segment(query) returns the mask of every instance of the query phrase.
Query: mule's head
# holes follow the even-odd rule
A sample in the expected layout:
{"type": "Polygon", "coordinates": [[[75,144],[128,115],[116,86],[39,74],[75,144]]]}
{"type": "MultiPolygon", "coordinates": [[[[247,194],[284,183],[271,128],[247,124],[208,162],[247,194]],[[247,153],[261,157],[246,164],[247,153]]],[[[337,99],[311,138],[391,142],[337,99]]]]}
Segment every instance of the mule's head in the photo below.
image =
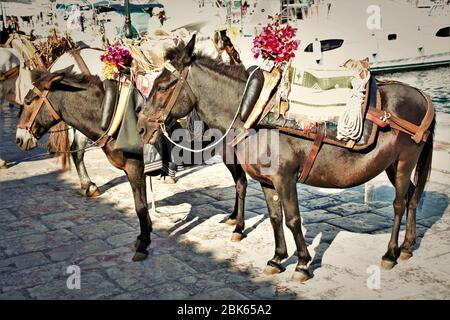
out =
{"type": "Polygon", "coordinates": [[[66,69],[52,73],[45,71],[32,71],[31,75],[34,87],[26,96],[24,100],[22,112],[17,125],[16,136],[16,144],[23,150],[30,150],[37,147],[39,139],[53,126],[61,120],[59,115],[50,101],[46,102],[43,96],[48,98],[44,92],[50,91],[55,84],[60,83],[75,87],[79,87],[77,83],[73,84],[70,80],[64,80],[72,70],[73,66],[66,69]]]}
{"type": "Polygon", "coordinates": [[[139,113],[137,126],[141,139],[144,144],[148,143],[155,144],[161,135],[161,126],[170,126],[177,119],[187,116],[196,105],[196,99],[186,78],[190,68],[195,59],[194,50],[196,40],[194,35],[187,45],[181,44],[175,48],[168,50],[165,58],[170,61],[164,68],[161,73],[155,80],[147,102],[139,113]]]}

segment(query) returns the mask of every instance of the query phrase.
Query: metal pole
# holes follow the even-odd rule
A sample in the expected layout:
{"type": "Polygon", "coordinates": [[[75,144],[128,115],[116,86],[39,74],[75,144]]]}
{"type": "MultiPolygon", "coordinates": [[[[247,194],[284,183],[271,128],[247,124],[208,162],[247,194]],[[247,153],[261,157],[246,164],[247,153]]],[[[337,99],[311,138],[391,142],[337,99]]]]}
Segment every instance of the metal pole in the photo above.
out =
{"type": "Polygon", "coordinates": [[[4,30],[5,26],[4,15],[3,8],[3,4],[4,3],[0,2],[1,15],[0,17],[1,23],[0,30],[4,30]]]}
{"type": "Polygon", "coordinates": [[[130,39],[132,38],[131,19],[130,13],[130,9],[129,4],[130,6],[129,0],[125,0],[124,7],[125,5],[125,27],[124,25],[125,36],[130,39]]]}

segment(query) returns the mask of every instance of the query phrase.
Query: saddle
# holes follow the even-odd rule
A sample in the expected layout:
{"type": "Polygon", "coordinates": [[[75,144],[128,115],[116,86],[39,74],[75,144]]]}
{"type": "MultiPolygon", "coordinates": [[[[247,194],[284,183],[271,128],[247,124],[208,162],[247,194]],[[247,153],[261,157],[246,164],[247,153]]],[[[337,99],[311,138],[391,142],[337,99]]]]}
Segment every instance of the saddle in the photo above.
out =
{"type": "Polygon", "coordinates": [[[46,67],[43,61],[36,48],[27,36],[17,34],[13,33],[2,47],[12,48],[16,50],[21,56],[24,61],[25,66],[29,67],[31,69],[42,70],[46,70],[46,67]]]}
{"type": "MultiPolygon", "coordinates": [[[[303,93],[319,93],[316,97],[328,90],[334,90],[338,91],[353,90],[350,96],[358,98],[349,106],[324,95],[312,104],[308,102],[304,94],[299,95],[300,101],[292,101],[290,93],[288,102],[279,100],[283,95],[277,86],[280,81],[276,74],[269,78],[269,83],[264,82],[268,79],[263,71],[264,79],[256,70],[250,76],[241,106],[241,119],[245,122],[244,129],[232,142],[234,147],[249,134],[248,128],[253,127],[275,129],[288,134],[312,140],[313,144],[308,154],[303,168],[298,178],[299,183],[305,183],[323,143],[330,144],[354,150],[364,150],[373,144],[376,140],[378,129],[387,127],[410,135],[412,140],[418,144],[426,141],[430,133],[429,128],[434,118],[434,110],[431,99],[428,95],[417,89],[423,96],[427,102],[427,112],[420,125],[413,124],[382,110],[380,93],[377,88],[377,82],[374,76],[369,77],[368,59],[360,61],[356,60],[349,60],[343,65],[357,73],[354,78],[359,81],[350,80],[343,73],[337,72],[334,76],[327,78],[322,78],[306,72],[302,74],[301,85],[307,88],[303,93]],[[329,116],[330,110],[336,111],[345,110],[353,110],[361,123],[357,137],[352,137],[345,139],[340,138],[337,126],[341,115],[337,114],[337,120],[329,116]],[[314,108],[324,108],[325,117],[309,126],[305,126],[294,117],[289,117],[290,104],[297,104],[303,108],[311,108],[307,111],[303,110],[297,114],[307,118],[310,112],[314,112],[314,108]],[[258,98],[253,109],[251,107],[259,94],[258,98]]],[[[295,82],[295,75],[290,75],[288,80],[295,82]]],[[[379,84],[385,85],[386,81],[379,84]]],[[[286,83],[283,78],[282,84],[286,83]]]]}
{"type": "Polygon", "coordinates": [[[131,81],[126,78],[122,78],[118,81],[112,80],[105,80],[103,83],[105,94],[102,105],[102,113],[101,126],[102,130],[106,131],[109,137],[113,137],[122,122],[127,106],[128,100],[131,90],[131,81]]]}
{"type": "Polygon", "coordinates": [[[107,79],[103,81],[103,86],[105,91],[105,95],[102,104],[102,113],[101,126],[102,130],[106,131],[108,129],[114,114],[114,111],[118,101],[118,82],[113,80],[107,79]]]}
{"type": "Polygon", "coordinates": [[[241,120],[244,121],[244,128],[249,129],[257,121],[273,94],[281,79],[281,71],[277,68],[273,68],[271,72],[266,71],[254,66],[253,66],[248,69],[250,75],[240,108],[240,112],[241,120]]]}
{"type": "Polygon", "coordinates": [[[268,72],[255,67],[249,69],[250,74],[240,107],[241,120],[244,121],[244,129],[233,142],[234,146],[248,134],[248,129],[255,126],[262,127],[276,128],[286,132],[301,131],[298,135],[308,137],[316,130],[316,124],[321,123],[326,124],[327,130],[324,138],[326,143],[336,144],[340,146],[353,148],[358,140],[360,140],[360,147],[365,147],[371,131],[371,124],[367,125],[364,133],[362,117],[366,114],[369,98],[369,92],[372,92],[371,102],[375,107],[376,89],[369,90],[370,86],[376,85],[375,81],[369,81],[368,61],[349,60],[341,68],[318,70],[314,69],[300,72],[294,67],[288,66],[282,71],[277,68],[273,68],[268,72]],[[356,96],[357,100],[351,104],[352,117],[338,127],[338,121],[349,101],[350,96],[356,96]],[[346,135],[342,136],[342,126],[346,135]],[[366,137],[361,140],[361,136],[366,137]]]}

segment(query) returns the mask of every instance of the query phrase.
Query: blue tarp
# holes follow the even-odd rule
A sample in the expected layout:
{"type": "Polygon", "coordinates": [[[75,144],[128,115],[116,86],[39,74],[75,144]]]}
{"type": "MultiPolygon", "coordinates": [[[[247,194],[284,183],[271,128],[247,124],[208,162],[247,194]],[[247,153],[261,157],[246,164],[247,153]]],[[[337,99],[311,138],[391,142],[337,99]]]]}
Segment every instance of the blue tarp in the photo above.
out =
{"type": "MultiPolygon", "coordinates": [[[[94,8],[100,11],[100,12],[105,11],[115,11],[122,14],[125,14],[125,8],[123,5],[115,4],[109,4],[108,1],[102,1],[94,4],[94,8]]],[[[130,7],[130,13],[139,13],[146,12],[150,13],[152,9],[156,7],[161,8],[163,7],[163,5],[158,3],[141,5],[134,4],[130,4],[129,9],[130,7]]],[[[86,6],[81,9],[88,10],[93,8],[90,6],[86,6]]]]}

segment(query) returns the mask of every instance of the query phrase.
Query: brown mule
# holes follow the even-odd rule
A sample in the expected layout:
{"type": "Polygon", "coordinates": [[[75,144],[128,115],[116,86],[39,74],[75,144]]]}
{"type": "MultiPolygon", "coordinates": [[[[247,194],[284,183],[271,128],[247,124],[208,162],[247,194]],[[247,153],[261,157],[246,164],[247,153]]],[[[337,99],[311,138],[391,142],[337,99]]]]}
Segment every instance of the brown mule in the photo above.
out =
{"type": "MultiPolygon", "coordinates": [[[[323,145],[305,182],[309,185],[328,188],[347,188],[365,183],[385,171],[395,188],[395,199],[393,205],[395,214],[393,228],[387,251],[382,258],[382,265],[386,268],[391,268],[395,264],[401,253],[404,258],[411,256],[416,239],[416,209],[430,172],[433,147],[433,134],[435,122],[434,116],[428,129],[430,134],[426,142],[416,142],[408,135],[401,131],[388,128],[379,131],[376,143],[371,147],[363,151],[355,151],[327,144],[323,145]],[[406,236],[403,244],[399,248],[398,241],[401,219],[407,208],[406,236]],[[410,176],[416,167],[414,182],[410,182],[410,176]]],[[[235,115],[244,91],[248,74],[243,67],[223,65],[207,57],[194,55],[195,37],[185,46],[180,46],[168,52],[167,56],[175,70],[166,68],[155,81],[148,102],[139,115],[138,129],[144,143],[154,143],[159,135],[161,125],[168,118],[181,118],[195,108],[203,121],[211,128],[216,128],[225,134],[228,125],[233,124],[233,128],[239,129],[243,127],[243,122],[235,115]]],[[[260,182],[265,196],[275,237],[275,255],[268,263],[270,273],[280,272],[284,269],[281,263],[288,255],[282,226],[284,213],[286,224],[293,234],[297,249],[298,262],[293,278],[300,281],[304,281],[311,277],[307,268],[311,258],[302,232],[296,185],[304,167],[313,142],[286,134],[280,134],[274,143],[268,139],[261,149],[255,150],[255,145],[249,136],[236,149],[237,156],[246,173],[260,182]],[[267,165],[260,160],[266,158],[267,154],[275,155],[276,165],[269,174],[266,169],[267,165]],[[249,161],[248,152],[257,157],[258,162],[249,161]]],[[[399,83],[392,83],[379,87],[382,109],[394,116],[416,125],[420,124],[427,114],[428,102],[418,89],[399,83]]]]}

